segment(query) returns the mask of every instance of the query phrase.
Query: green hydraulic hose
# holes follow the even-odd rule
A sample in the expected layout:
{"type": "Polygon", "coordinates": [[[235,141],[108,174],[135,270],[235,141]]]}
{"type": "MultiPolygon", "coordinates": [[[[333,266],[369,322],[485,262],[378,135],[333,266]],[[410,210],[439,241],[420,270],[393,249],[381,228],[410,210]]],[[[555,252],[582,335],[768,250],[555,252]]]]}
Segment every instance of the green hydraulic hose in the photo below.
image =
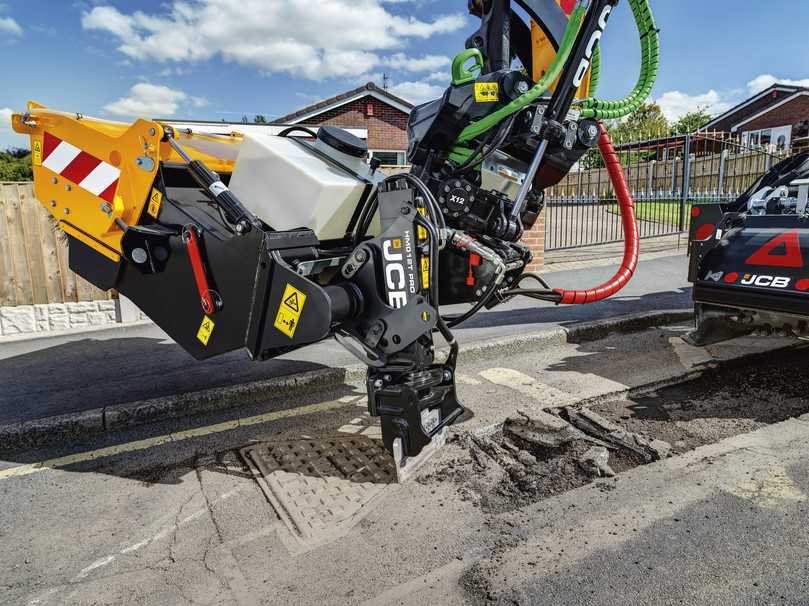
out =
{"type": "Polygon", "coordinates": [[[509,116],[523,109],[545,93],[560,75],[571,53],[586,12],[586,7],[579,5],[572,13],[558,52],[554,60],[546,73],[534,87],[504,107],[476,122],[471,123],[461,133],[455,144],[463,144],[486,132],[509,116]]]}
{"type": "MultiPolygon", "coordinates": [[[[640,75],[636,87],[628,96],[623,99],[612,101],[590,98],[580,104],[583,118],[604,119],[614,119],[621,118],[636,111],[649,96],[656,80],[658,74],[660,62],[660,47],[659,36],[652,13],[647,0],[628,0],[640,34],[642,58],[640,75]]],[[[593,75],[598,79],[594,58],[593,75]]]]}
{"type": "Polygon", "coordinates": [[[594,96],[597,91],[600,79],[601,61],[601,50],[599,45],[593,55],[591,66],[589,90],[590,96],[594,96]]]}

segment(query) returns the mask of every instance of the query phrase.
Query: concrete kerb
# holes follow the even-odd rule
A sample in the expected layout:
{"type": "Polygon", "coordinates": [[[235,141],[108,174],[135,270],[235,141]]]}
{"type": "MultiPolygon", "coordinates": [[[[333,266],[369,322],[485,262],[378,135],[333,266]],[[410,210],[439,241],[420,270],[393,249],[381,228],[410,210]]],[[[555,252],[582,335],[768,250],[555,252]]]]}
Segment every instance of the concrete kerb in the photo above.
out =
{"type": "MultiPolygon", "coordinates": [[[[29,449],[61,442],[69,438],[85,437],[132,428],[161,420],[189,417],[201,414],[238,408],[291,394],[304,395],[335,388],[341,385],[363,383],[367,368],[361,364],[342,368],[327,368],[240,385],[223,387],[141,401],[116,404],[81,412],[43,418],[0,426],[0,449],[5,451],[29,449]]],[[[691,320],[694,316],[692,310],[674,310],[649,312],[577,324],[519,336],[462,345],[461,350],[464,359],[472,361],[495,356],[521,353],[542,345],[549,346],[598,340],[612,333],[630,333],[658,326],[691,320]]]]}

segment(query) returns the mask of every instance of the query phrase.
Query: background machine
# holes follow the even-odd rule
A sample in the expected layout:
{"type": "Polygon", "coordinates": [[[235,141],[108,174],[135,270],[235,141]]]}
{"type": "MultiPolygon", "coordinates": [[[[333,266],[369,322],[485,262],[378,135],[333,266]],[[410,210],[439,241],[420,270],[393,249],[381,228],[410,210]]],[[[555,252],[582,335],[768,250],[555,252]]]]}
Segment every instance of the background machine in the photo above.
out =
{"type": "Polygon", "coordinates": [[[370,413],[381,418],[384,443],[401,467],[439,439],[464,410],[456,395],[454,377],[458,347],[451,330],[474,314],[519,295],[559,304],[583,304],[611,296],[629,281],[637,263],[638,242],[632,201],[619,162],[600,119],[617,119],[635,110],[649,95],[658,70],[659,40],[647,0],[627,0],[640,34],[642,68],[636,89],[621,101],[593,99],[600,71],[599,43],[618,0],[470,0],[469,9],[482,23],[452,64],[452,84],[441,98],[413,109],[409,127],[411,173],[387,177],[368,161],[366,143],[335,127],[321,127],[317,133],[296,126],[278,135],[216,136],[174,130],[166,124],[142,119],[128,126],[51,110],[32,102],[25,113],[12,116],[14,130],[31,136],[36,195],[68,237],[71,268],[98,287],[123,293],[195,358],[204,359],[245,348],[253,360],[265,360],[332,336],[366,364],[370,413]],[[622,210],[627,249],[622,267],[609,282],[586,291],[552,290],[540,276],[524,272],[532,253],[520,240],[543,210],[545,189],[559,182],[585,153],[599,144],[622,210]],[[458,316],[442,316],[441,305],[469,303],[469,311],[458,316]],[[436,333],[449,345],[447,356],[436,356],[436,333]]]}

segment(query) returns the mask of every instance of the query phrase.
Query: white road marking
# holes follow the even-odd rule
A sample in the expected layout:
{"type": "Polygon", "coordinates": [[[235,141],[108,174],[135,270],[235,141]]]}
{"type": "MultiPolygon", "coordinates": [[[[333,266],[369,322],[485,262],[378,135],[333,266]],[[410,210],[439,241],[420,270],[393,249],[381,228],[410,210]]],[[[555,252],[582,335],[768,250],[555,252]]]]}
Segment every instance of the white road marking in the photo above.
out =
{"type": "Polygon", "coordinates": [[[116,559],[116,555],[111,555],[100,559],[86,567],[78,574],[76,578],[77,580],[85,578],[94,570],[101,568],[111,563],[116,559]]]}
{"type": "MultiPolygon", "coordinates": [[[[169,525],[164,527],[157,533],[151,537],[129,546],[122,549],[118,552],[99,559],[94,562],[80,571],[73,580],[74,583],[87,577],[92,572],[96,570],[107,566],[112,563],[121,555],[128,555],[134,553],[151,544],[159,541],[170,535],[173,531],[175,532],[209,513],[208,507],[196,511],[179,521],[176,525],[169,525]]],[[[223,494],[211,503],[213,505],[228,500],[240,492],[242,488],[236,488],[223,494]]]]}
{"type": "Polygon", "coordinates": [[[738,497],[749,501],[759,507],[767,509],[775,509],[780,506],[792,503],[801,503],[806,501],[807,497],[789,476],[787,470],[777,462],[766,467],[757,469],[751,473],[751,477],[739,483],[729,485],[724,487],[728,492],[738,497]]]}
{"type": "Polygon", "coordinates": [[[481,381],[473,377],[459,373],[456,373],[455,378],[457,384],[470,385],[481,385],[482,383],[481,381]]]}
{"type": "Polygon", "coordinates": [[[362,431],[362,435],[363,435],[372,439],[378,440],[382,440],[382,433],[381,426],[370,426],[366,428],[362,431]]]}
{"type": "Polygon", "coordinates": [[[51,469],[62,468],[77,464],[137,451],[145,450],[167,444],[174,443],[274,421],[319,413],[346,407],[347,403],[339,400],[304,406],[299,408],[283,410],[226,422],[132,442],[65,456],[25,465],[21,465],[0,470],[0,481],[27,476],[51,469]]]}
{"type": "Polygon", "coordinates": [[[545,407],[573,405],[577,400],[576,396],[540,382],[536,379],[514,369],[500,368],[492,368],[478,373],[485,379],[494,384],[503,386],[523,394],[538,402],[545,407]]]}

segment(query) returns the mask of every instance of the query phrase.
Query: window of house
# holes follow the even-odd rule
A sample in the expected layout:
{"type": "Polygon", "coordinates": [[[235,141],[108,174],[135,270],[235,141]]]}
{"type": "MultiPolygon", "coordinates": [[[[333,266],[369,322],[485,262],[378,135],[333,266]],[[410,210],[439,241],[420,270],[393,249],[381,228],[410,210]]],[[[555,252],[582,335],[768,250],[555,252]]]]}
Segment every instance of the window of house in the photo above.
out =
{"type": "Polygon", "coordinates": [[[792,134],[792,126],[778,127],[744,132],[742,135],[742,145],[757,148],[764,148],[770,151],[783,151],[787,149],[791,146],[792,134]]]}
{"type": "Polygon", "coordinates": [[[407,164],[406,152],[402,151],[393,151],[375,150],[370,152],[369,158],[379,160],[382,165],[393,166],[399,166],[407,164]]]}

